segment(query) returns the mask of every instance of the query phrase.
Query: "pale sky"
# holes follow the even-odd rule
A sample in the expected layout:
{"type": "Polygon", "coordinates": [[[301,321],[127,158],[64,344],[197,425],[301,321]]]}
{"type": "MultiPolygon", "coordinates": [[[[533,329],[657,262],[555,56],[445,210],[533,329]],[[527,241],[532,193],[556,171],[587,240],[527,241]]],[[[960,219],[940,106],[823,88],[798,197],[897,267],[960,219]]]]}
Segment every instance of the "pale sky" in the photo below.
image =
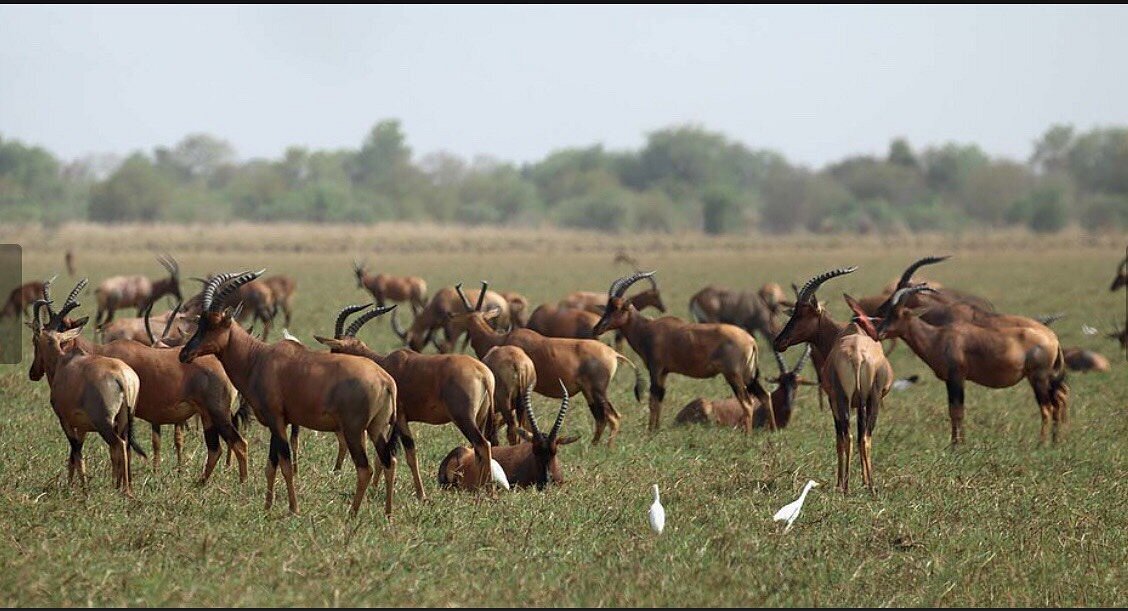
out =
{"type": "Polygon", "coordinates": [[[534,161],[559,148],[600,143],[610,149],[638,148],[647,132],[675,124],[696,123],[753,147],[776,149],[793,161],[816,167],[854,153],[884,153],[892,137],[906,136],[915,148],[950,141],[979,143],[989,154],[1026,160],[1033,140],[1053,123],[1072,123],[1080,129],[1128,122],[1128,7],[40,7],[0,6],[0,135],[43,146],[68,159],[92,153],[127,153],[175,143],[188,133],[207,132],[230,141],[241,158],[279,155],[289,144],[320,148],[356,147],[380,118],[400,118],[416,157],[443,149],[468,158],[481,153],[514,162],[534,161]]]}

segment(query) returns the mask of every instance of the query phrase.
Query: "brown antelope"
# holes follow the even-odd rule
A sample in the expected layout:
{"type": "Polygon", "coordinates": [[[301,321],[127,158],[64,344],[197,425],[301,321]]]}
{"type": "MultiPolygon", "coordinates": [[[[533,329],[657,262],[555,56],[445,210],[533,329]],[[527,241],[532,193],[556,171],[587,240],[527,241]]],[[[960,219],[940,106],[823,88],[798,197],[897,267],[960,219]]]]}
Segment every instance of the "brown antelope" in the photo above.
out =
{"type": "Polygon", "coordinates": [[[494,407],[495,413],[495,423],[491,430],[493,434],[490,440],[492,444],[497,445],[498,416],[506,425],[506,436],[510,446],[518,443],[517,426],[526,426],[525,416],[521,412],[521,395],[525,389],[536,386],[536,371],[534,363],[522,349],[516,346],[501,345],[490,348],[481,359],[494,375],[495,381],[494,407]]]}
{"type": "Polygon", "coordinates": [[[770,397],[759,382],[756,339],[734,325],[691,323],[669,316],[651,320],[643,315],[624,296],[626,290],[637,281],[652,276],[654,272],[640,272],[621,278],[610,284],[607,308],[593,331],[598,336],[612,329],[621,329],[630,345],[643,359],[650,375],[650,415],[649,430],[656,432],[659,428],[667,374],[675,373],[694,378],[710,378],[722,374],[745,412],[744,427],[746,434],[752,431],[754,406],[750,393],[768,409],[769,429],[774,431],[777,427],[770,397]]]}
{"type": "Polygon", "coordinates": [[[585,339],[595,339],[593,330],[601,315],[583,309],[569,308],[562,308],[548,304],[542,304],[534,310],[528,320],[526,327],[548,337],[555,337],[585,339]]]}
{"type": "Polygon", "coordinates": [[[0,313],[0,319],[7,316],[20,317],[26,317],[30,306],[38,300],[45,299],[44,290],[44,282],[40,281],[32,281],[23,284],[13,289],[10,293],[8,299],[0,313]]]}
{"type": "Polygon", "coordinates": [[[69,275],[72,279],[76,273],[75,261],[75,257],[72,249],[68,249],[65,253],[65,265],[69,275]]]}
{"type": "MultiPolygon", "coordinates": [[[[235,389],[218,361],[211,357],[200,359],[190,364],[183,364],[178,359],[178,350],[151,346],[129,340],[120,340],[104,344],[95,344],[80,336],[73,340],[77,348],[87,353],[118,359],[126,363],[139,377],[141,385],[134,412],[137,417],[150,423],[152,431],[153,467],[159,468],[161,447],[160,426],[167,424],[178,425],[174,437],[178,465],[183,465],[183,424],[194,415],[200,415],[208,456],[200,484],[207,482],[218,460],[221,437],[238,461],[241,481],[245,481],[247,474],[246,443],[234,424],[232,414],[235,398],[235,389]]],[[[82,325],[66,318],[66,314],[80,305],[76,299],[86,282],[83,278],[71,292],[58,314],[48,309],[50,318],[46,328],[60,332],[82,325]]],[[[41,375],[33,362],[31,373],[41,375]]],[[[158,346],[164,345],[153,338],[152,343],[158,346]]]]}
{"type": "MultiPolygon", "coordinates": [[[[573,308],[585,310],[597,314],[602,315],[608,303],[608,296],[604,293],[584,291],[576,291],[569,294],[559,301],[558,308],[573,308]]],[[[657,309],[660,313],[666,313],[666,308],[661,298],[661,294],[657,284],[653,277],[646,277],[652,287],[626,298],[632,305],[640,311],[650,307],[657,309]]]]}
{"type": "MultiPolygon", "coordinates": [[[[685,406],[676,416],[675,423],[680,424],[709,423],[730,428],[739,428],[743,427],[744,411],[738,400],[731,398],[712,400],[698,397],[685,406]]],[[[771,392],[772,406],[778,428],[786,428],[793,413],[797,390],[800,385],[815,384],[804,379],[799,375],[810,352],[810,345],[792,368],[787,368],[778,352],[773,351],[780,369],[780,377],[767,380],[777,384],[776,388],[771,392]]],[[[767,408],[758,404],[753,415],[753,428],[766,428],[768,424],[767,408]]]]}
{"type": "Polygon", "coordinates": [[[529,315],[528,311],[529,307],[528,299],[519,293],[511,291],[502,291],[498,293],[506,300],[509,305],[510,322],[514,327],[521,328],[526,327],[528,323],[529,315]]]}
{"type": "Polygon", "coordinates": [[[877,331],[881,337],[897,337],[904,340],[947,386],[952,443],[963,441],[964,383],[970,381],[991,388],[1007,388],[1026,378],[1032,387],[1042,415],[1041,439],[1043,443],[1052,417],[1054,442],[1058,441],[1059,431],[1067,422],[1069,388],[1065,380],[1066,368],[1064,356],[1056,336],[1051,330],[1033,321],[1027,326],[1003,326],[991,327],[961,320],[954,320],[944,325],[931,324],[909,307],[907,299],[912,293],[931,290],[926,286],[913,286],[896,291],[880,309],[888,314],[878,324],[877,331]]]}
{"type": "Polygon", "coordinates": [[[415,276],[396,276],[384,274],[371,275],[366,270],[366,264],[354,260],[353,268],[357,281],[357,286],[370,292],[380,307],[384,307],[386,301],[401,303],[410,303],[412,311],[415,315],[427,304],[427,284],[422,278],[415,276]]]}
{"type": "Polygon", "coordinates": [[[72,484],[76,473],[83,488],[87,485],[82,450],[86,435],[96,431],[108,445],[115,487],[132,497],[130,470],[130,451],[146,456],[133,437],[133,411],[138,397],[140,383],[137,375],[124,361],[92,354],[76,344],[86,318],[75,328],[60,332],[45,327],[40,317],[40,307],[48,304],[44,299],[35,302],[32,322],[34,359],[28,378],[38,382],[46,373],[50,389],[50,402],[70,445],[68,464],[68,485],[72,484]]]}
{"type": "Polygon", "coordinates": [[[817,298],[817,290],[828,280],[856,271],[856,266],[832,270],[811,278],[797,292],[796,303],[792,306],[790,317],[773,341],[773,350],[780,352],[795,344],[802,343],[808,344],[817,378],[823,391],[828,388],[825,376],[826,364],[830,350],[838,336],[845,331],[847,325],[834,320],[824,306],[817,298]]]}
{"type": "MultiPolygon", "coordinates": [[[[423,309],[416,314],[411,326],[407,331],[400,330],[395,310],[392,314],[391,322],[393,330],[408,347],[420,352],[431,342],[435,332],[441,329],[446,340],[440,345],[440,352],[450,352],[454,347],[455,343],[466,329],[466,318],[453,315],[466,312],[458,293],[453,287],[444,287],[435,294],[423,309]]],[[[509,304],[498,292],[486,291],[483,302],[486,308],[497,312],[494,322],[497,328],[510,328],[509,304]]],[[[469,291],[470,298],[481,300],[482,296],[476,291],[469,291]]]]}
{"type": "MultiPolygon", "coordinates": [[[[492,426],[495,389],[494,376],[486,365],[471,357],[463,355],[424,355],[408,349],[402,349],[380,356],[355,336],[366,322],[393,309],[395,305],[375,309],[360,316],[345,329],[344,324],[348,316],[376,304],[345,307],[337,316],[334,339],[315,336],[317,341],[331,348],[331,352],[364,357],[375,362],[392,376],[398,389],[396,427],[401,437],[418,498],[426,499],[415,454],[415,443],[408,422],[421,422],[433,425],[453,423],[472,445],[477,462],[478,486],[489,478],[490,470],[491,445],[482,431],[492,426]]],[[[343,459],[343,443],[337,461],[337,469],[343,459]]]]}
{"type": "Polygon", "coordinates": [[[597,444],[605,428],[610,425],[608,445],[612,443],[619,430],[621,417],[609,399],[607,388],[616,373],[618,362],[622,361],[636,371],[635,398],[641,400],[642,382],[638,368],[627,358],[608,346],[596,340],[549,338],[527,329],[515,329],[507,333],[499,333],[489,326],[488,320],[497,315],[496,310],[482,311],[483,298],[489,283],[483,282],[476,307],[472,305],[459,284],[455,288],[467,312],[458,316],[464,318],[471,345],[480,359],[494,347],[504,345],[516,346],[522,349],[534,364],[537,377],[535,391],[551,398],[561,398],[561,388],[550,381],[561,380],[568,392],[574,395],[579,391],[583,394],[595,421],[595,431],[592,443],[597,444]]]}
{"type": "Polygon", "coordinates": [[[297,285],[296,280],[289,276],[280,274],[270,276],[262,279],[261,282],[272,291],[272,300],[273,306],[277,309],[281,309],[284,314],[284,323],[286,327],[290,326],[292,319],[292,300],[295,293],[297,285]]]}
{"type": "Polygon", "coordinates": [[[172,295],[179,301],[183,300],[180,290],[179,266],[171,256],[164,255],[158,257],[158,262],[169,272],[169,277],[151,281],[148,277],[139,275],[129,276],[117,276],[105,279],[95,290],[98,308],[95,323],[100,326],[113,320],[115,311],[120,308],[135,307],[139,313],[147,302],[154,301],[167,294],[172,295]]]}
{"type": "Polygon", "coordinates": [[[240,286],[260,276],[263,271],[215,276],[204,286],[202,309],[194,336],[180,349],[179,358],[185,364],[207,354],[215,354],[234,384],[250,404],[257,419],[269,430],[271,436],[267,480],[266,509],[273,504],[275,478],[279,465],[286,481],[290,511],[297,514],[298,509],[290,449],[285,427],[291,423],[314,430],[341,432],[357,470],[357,483],[350,514],[356,514],[372,476],[365,447],[365,432],[371,440],[384,468],[386,490],[385,513],[391,516],[394,483],[395,457],[396,384],[391,376],[371,360],[355,356],[312,351],[295,342],[287,341],[269,344],[256,340],[234,322],[230,310],[219,310],[219,305],[240,286]]]}
{"type": "MultiPolygon", "coordinates": [[[[517,486],[535,485],[540,491],[551,483],[556,485],[564,483],[557,457],[559,446],[573,443],[579,439],[579,435],[557,438],[568,410],[569,396],[564,384],[560,381],[562,396],[561,406],[554,424],[548,435],[544,435],[537,424],[530,397],[533,391],[529,386],[524,394],[525,410],[532,433],[523,428],[517,429],[526,443],[495,448],[492,456],[503,469],[510,484],[517,486]]],[[[458,447],[451,451],[440,464],[438,480],[440,486],[449,487],[473,488],[472,479],[475,455],[468,447],[458,447]]]]}
{"type": "Polygon", "coordinates": [[[689,309],[692,319],[699,323],[724,323],[739,326],[750,334],[758,333],[766,340],[771,342],[778,328],[775,322],[776,317],[786,303],[783,291],[777,283],[765,283],[757,293],[749,290],[738,291],[712,286],[705,287],[692,296],[689,303],[689,309]]]}

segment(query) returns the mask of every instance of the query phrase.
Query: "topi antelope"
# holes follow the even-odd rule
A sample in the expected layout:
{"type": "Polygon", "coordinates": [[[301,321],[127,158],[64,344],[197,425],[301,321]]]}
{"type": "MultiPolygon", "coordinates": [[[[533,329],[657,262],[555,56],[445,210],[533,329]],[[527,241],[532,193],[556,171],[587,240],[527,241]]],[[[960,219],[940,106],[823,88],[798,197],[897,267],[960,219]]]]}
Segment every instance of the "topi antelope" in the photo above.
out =
{"type": "Polygon", "coordinates": [[[183,300],[180,289],[179,265],[171,256],[163,255],[158,257],[158,262],[169,272],[169,277],[151,281],[148,277],[139,275],[129,276],[117,276],[105,279],[95,290],[98,308],[95,323],[100,326],[113,320],[115,311],[120,308],[135,307],[139,313],[149,301],[154,301],[167,294],[172,295],[179,301],[183,300]]]}
{"type": "Polygon", "coordinates": [[[97,432],[108,445],[115,486],[128,496],[132,496],[130,469],[131,450],[146,456],[133,438],[133,411],[138,397],[140,385],[138,375],[123,361],[93,354],[76,344],[86,318],[73,329],[58,331],[45,327],[42,321],[40,308],[49,302],[38,300],[33,307],[33,318],[30,324],[33,332],[34,362],[28,377],[36,382],[46,374],[50,388],[50,402],[70,445],[68,464],[68,486],[77,474],[84,489],[87,482],[82,450],[86,435],[91,432],[97,432]]]}
{"type": "Polygon", "coordinates": [[[536,372],[534,363],[522,349],[516,346],[501,345],[489,349],[481,359],[494,375],[495,381],[494,407],[495,413],[495,423],[491,428],[491,443],[497,446],[497,421],[499,417],[506,425],[507,442],[512,446],[518,443],[517,427],[519,422],[521,426],[527,426],[527,422],[521,411],[521,395],[525,389],[536,386],[536,372]]]}
{"type": "Polygon", "coordinates": [[[46,282],[38,281],[33,281],[23,284],[11,290],[8,299],[0,313],[0,318],[11,316],[18,318],[27,316],[30,306],[38,300],[45,299],[44,286],[46,282]]]}
{"type": "Polygon", "coordinates": [[[775,319],[781,310],[781,306],[787,305],[783,291],[777,283],[766,283],[757,291],[736,291],[713,286],[709,286],[699,291],[690,299],[689,308],[692,319],[699,323],[723,323],[735,325],[742,328],[750,334],[759,333],[766,341],[772,341],[777,329],[775,319]]]}
{"type": "Polygon", "coordinates": [[[399,303],[410,303],[412,311],[415,315],[422,310],[427,302],[427,284],[422,278],[415,276],[397,276],[382,274],[371,275],[366,270],[366,264],[353,260],[353,270],[357,280],[357,286],[370,292],[379,307],[384,307],[387,301],[399,303]]]}
{"type": "MultiPolygon", "coordinates": [[[[608,302],[608,297],[605,293],[584,291],[576,291],[569,294],[559,301],[558,308],[573,308],[585,310],[599,315],[603,314],[608,302]]],[[[666,308],[661,298],[661,294],[656,281],[651,275],[646,277],[651,287],[627,298],[632,305],[640,311],[650,307],[657,309],[661,313],[666,313],[666,308]]]]}
{"type": "MultiPolygon", "coordinates": [[[[493,457],[502,468],[509,483],[515,486],[535,485],[539,491],[551,484],[558,485],[564,482],[557,457],[559,446],[573,443],[579,439],[578,435],[559,438],[559,433],[566,416],[569,404],[569,397],[565,384],[559,380],[562,396],[561,406],[553,426],[546,436],[539,428],[531,404],[532,386],[524,390],[524,405],[531,431],[521,428],[517,429],[525,443],[494,448],[493,457]]],[[[438,479],[439,485],[444,487],[475,488],[469,475],[474,472],[475,455],[468,447],[458,447],[451,451],[440,464],[438,479]]]]}
{"type": "Polygon", "coordinates": [[[650,377],[650,413],[649,430],[655,431],[659,429],[666,376],[672,372],[695,378],[711,378],[717,375],[724,377],[744,411],[744,427],[746,434],[752,431],[754,406],[750,393],[768,409],[769,429],[774,431],[777,427],[770,397],[759,382],[756,339],[734,325],[691,323],[669,316],[652,320],[641,314],[624,296],[627,289],[637,281],[652,276],[654,272],[640,272],[616,280],[610,286],[606,310],[594,329],[596,337],[612,329],[621,329],[630,345],[645,361],[650,377]]]}
{"type": "MultiPolygon", "coordinates": [[[[418,498],[424,501],[425,495],[415,453],[415,441],[407,423],[418,422],[434,425],[453,423],[472,445],[476,459],[476,488],[489,479],[491,445],[482,431],[492,426],[495,387],[494,376],[486,365],[471,357],[463,355],[424,355],[405,348],[384,355],[377,353],[356,337],[356,333],[370,320],[393,309],[395,305],[374,309],[358,317],[345,329],[344,324],[348,317],[375,304],[345,307],[337,316],[334,339],[315,336],[317,341],[329,347],[333,353],[354,355],[372,360],[392,376],[397,386],[397,430],[401,437],[418,498]]],[[[341,467],[344,447],[341,443],[336,468],[341,467]]]]}
{"type": "Polygon", "coordinates": [[[562,308],[548,304],[542,304],[534,310],[528,320],[527,328],[547,337],[554,337],[584,339],[595,339],[593,330],[601,315],[584,309],[570,308],[562,308]]]}
{"type": "Polygon", "coordinates": [[[528,325],[529,315],[528,311],[529,307],[529,303],[528,299],[519,293],[511,291],[502,291],[498,293],[507,301],[509,307],[510,321],[515,328],[523,328],[528,325]]]}
{"type": "Polygon", "coordinates": [[[535,365],[536,375],[536,392],[552,398],[561,398],[561,389],[552,380],[561,380],[568,392],[574,395],[579,391],[583,394],[595,421],[595,430],[592,443],[597,444],[605,428],[610,426],[608,445],[612,443],[619,430],[621,417],[609,400],[607,389],[616,372],[620,360],[636,371],[635,398],[641,400],[642,382],[639,370],[631,361],[608,346],[596,340],[549,338],[527,329],[516,329],[506,333],[498,333],[488,325],[488,320],[497,315],[496,310],[483,311],[482,307],[488,284],[483,281],[477,304],[473,306],[459,284],[455,287],[466,313],[457,316],[463,318],[475,353],[482,359],[495,346],[508,345],[521,348],[535,365]]]}
{"type": "Polygon", "coordinates": [[[209,279],[203,290],[202,307],[195,334],[180,350],[179,359],[187,364],[204,355],[215,354],[239,392],[250,404],[256,417],[271,433],[269,461],[266,473],[266,509],[273,504],[275,476],[280,465],[286,483],[290,510],[296,514],[298,510],[290,446],[285,429],[291,423],[314,430],[339,432],[343,437],[357,471],[357,482],[350,513],[355,516],[372,477],[365,445],[365,433],[370,438],[383,465],[386,485],[385,514],[391,516],[394,486],[395,456],[396,385],[391,376],[372,360],[354,356],[312,351],[294,342],[284,341],[269,345],[254,338],[233,321],[231,312],[219,307],[232,292],[261,275],[261,271],[222,275],[209,279]]]}
{"type": "Polygon", "coordinates": [[[283,312],[285,327],[290,327],[292,320],[292,300],[296,292],[297,284],[295,279],[290,276],[278,274],[261,279],[261,283],[267,287],[272,293],[272,303],[275,309],[271,316],[272,320],[278,309],[283,312]]]}
{"type": "MultiPolygon", "coordinates": [[[[465,330],[466,318],[455,315],[467,313],[457,291],[452,287],[444,287],[435,294],[423,309],[416,314],[411,326],[405,331],[400,329],[395,311],[392,312],[391,324],[394,332],[409,347],[421,353],[427,344],[431,343],[435,332],[442,329],[445,341],[440,347],[440,352],[451,352],[455,343],[465,330]]],[[[477,291],[469,291],[470,298],[484,302],[485,308],[498,311],[493,323],[499,328],[509,328],[511,324],[508,301],[498,293],[493,291],[486,291],[483,296],[477,291]]]]}

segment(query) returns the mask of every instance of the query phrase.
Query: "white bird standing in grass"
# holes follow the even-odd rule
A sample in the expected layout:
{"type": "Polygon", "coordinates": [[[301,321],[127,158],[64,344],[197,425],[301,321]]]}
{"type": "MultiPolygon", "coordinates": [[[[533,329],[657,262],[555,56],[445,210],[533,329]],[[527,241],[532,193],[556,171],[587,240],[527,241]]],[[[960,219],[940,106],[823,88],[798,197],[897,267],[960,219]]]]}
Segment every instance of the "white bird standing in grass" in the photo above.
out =
{"type": "Polygon", "coordinates": [[[658,534],[662,533],[664,529],[665,519],[665,512],[664,508],[660,502],[659,490],[657,484],[654,484],[652,488],[654,495],[654,500],[649,510],[649,519],[650,525],[653,531],[658,534]]]}
{"type": "Polygon", "coordinates": [[[508,491],[512,489],[511,488],[506,473],[500,464],[491,457],[490,462],[491,474],[492,480],[503,488],[508,491]]]}
{"type": "Polygon", "coordinates": [[[1084,335],[1091,336],[1095,335],[1099,332],[1097,329],[1087,325],[1088,324],[1082,324],[1081,328],[1084,335]]]}
{"type": "Polygon", "coordinates": [[[800,512],[808,492],[814,487],[818,486],[818,483],[813,480],[809,480],[798,499],[786,505],[778,511],[772,518],[776,521],[786,521],[786,526],[783,532],[786,533],[791,527],[793,523],[797,518],[800,512]]]}

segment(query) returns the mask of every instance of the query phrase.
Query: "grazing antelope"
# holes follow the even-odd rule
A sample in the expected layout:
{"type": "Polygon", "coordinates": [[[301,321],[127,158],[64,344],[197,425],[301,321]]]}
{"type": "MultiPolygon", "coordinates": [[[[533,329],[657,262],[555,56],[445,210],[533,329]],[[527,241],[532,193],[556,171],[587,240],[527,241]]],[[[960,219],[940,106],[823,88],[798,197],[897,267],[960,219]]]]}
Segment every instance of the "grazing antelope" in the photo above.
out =
{"type": "Polygon", "coordinates": [[[386,301],[401,303],[410,303],[413,314],[418,314],[424,307],[427,302],[427,284],[422,278],[415,276],[396,276],[384,274],[370,275],[366,270],[366,264],[353,260],[353,268],[357,281],[357,286],[370,292],[380,307],[384,307],[386,301]]]}
{"type": "MultiPolygon", "coordinates": [[[[453,287],[444,287],[435,294],[423,309],[416,314],[412,324],[406,332],[400,329],[395,311],[392,312],[391,324],[394,331],[408,347],[420,352],[431,342],[435,331],[442,329],[445,339],[440,348],[440,352],[450,352],[466,327],[466,318],[453,315],[466,312],[458,293],[453,287]]],[[[509,302],[497,292],[487,290],[483,298],[478,291],[469,291],[470,298],[482,301],[486,308],[497,312],[493,322],[497,328],[510,328],[509,302]]]]}
{"type": "Polygon", "coordinates": [[[108,445],[115,487],[132,497],[130,470],[130,451],[146,456],[133,437],[133,411],[138,397],[140,383],[137,375],[124,361],[92,354],[76,344],[75,340],[80,336],[85,319],[75,328],[60,332],[45,327],[40,317],[40,308],[48,303],[39,299],[33,306],[34,316],[30,325],[33,332],[34,361],[28,377],[36,382],[46,374],[51,391],[50,402],[70,445],[68,464],[68,485],[72,484],[77,473],[82,487],[86,488],[86,475],[82,452],[86,434],[96,431],[108,445]]]}
{"type": "Polygon", "coordinates": [[[481,359],[494,375],[495,381],[494,407],[495,413],[495,423],[491,430],[493,434],[490,440],[492,444],[497,445],[497,417],[506,423],[506,437],[510,446],[518,443],[517,426],[527,426],[527,422],[521,411],[521,396],[524,389],[536,386],[536,371],[534,363],[522,349],[516,346],[501,345],[489,349],[481,359]]]}
{"type": "Polygon", "coordinates": [[[1056,336],[1051,330],[1033,321],[1027,326],[1004,326],[990,327],[962,320],[954,320],[944,325],[931,324],[908,306],[908,299],[913,293],[931,290],[926,285],[898,289],[880,309],[887,314],[876,327],[880,337],[897,337],[904,340],[947,386],[952,443],[960,443],[963,439],[964,386],[967,380],[991,388],[1007,388],[1026,378],[1032,387],[1042,415],[1041,439],[1043,443],[1052,417],[1054,442],[1058,441],[1059,431],[1067,422],[1069,388],[1065,380],[1066,368],[1064,356],[1056,336]]]}
{"type": "Polygon", "coordinates": [[[777,283],[766,283],[757,291],[736,291],[720,287],[710,286],[702,289],[692,296],[689,303],[689,309],[692,319],[699,323],[725,323],[740,327],[750,334],[758,333],[768,341],[772,341],[778,328],[774,322],[781,309],[786,304],[785,295],[777,283]]]}
{"type": "Polygon", "coordinates": [[[139,313],[148,301],[154,301],[167,294],[172,295],[179,301],[183,300],[180,289],[179,266],[171,256],[163,255],[158,257],[158,262],[169,272],[169,277],[151,281],[148,277],[139,275],[129,276],[117,276],[105,279],[95,290],[98,309],[95,321],[96,325],[100,326],[113,320],[114,314],[117,308],[136,307],[139,313]]]}
{"type": "MultiPolygon", "coordinates": [[[[177,425],[174,439],[178,465],[183,465],[183,446],[184,424],[194,415],[200,415],[208,456],[200,483],[207,483],[218,459],[221,437],[238,461],[241,481],[247,477],[246,442],[233,423],[232,409],[235,401],[235,389],[218,361],[210,356],[187,365],[178,361],[178,350],[163,347],[163,342],[151,337],[150,343],[140,343],[129,340],[119,340],[104,344],[95,344],[80,336],[74,339],[75,346],[87,353],[118,359],[126,363],[139,377],[141,385],[134,412],[137,417],[150,423],[152,432],[153,468],[159,468],[161,447],[160,426],[167,424],[177,425]]],[[[82,325],[66,318],[66,314],[78,307],[77,296],[86,283],[84,278],[71,292],[58,313],[53,312],[48,304],[49,321],[46,328],[60,332],[82,325]]],[[[33,375],[38,364],[32,363],[33,375]]]]}
{"type": "MultiPolygon", "coordinates": [[[[292,300],[297,288],[296,280],[290,276],[278,274],[261,279],[261,283],[271,290],[273,306],[277,309],[281,309],[284,314],[285,327],[290,327],[292,320],[292,300]]],[[[271,315],[272,319],[276,312],[271,315]]]]}
{"type": "Polygon", "coordinates": [[[187,364],[204,355],[215,354],[239,392],[250,404],[257,419],[269,430],[271,436],[267,479],[266,509],[273,504],[275,478],[279,465],[286,481],[290,512],[297,513],[298,509],[291,457],[291,448],[286,436],[286,427],[291,423],[314,430],[338,432],[343,436],[357,471],[357,483],[350,514],[356,515],[372,476],[365,447],[365,433],[370,438],[384,468],[386,490],[385,513],[391,515],[395,472],[394,427],[396,416],[396,385],[391,376],[371,360],[349,355],[316,352],[290,341],[267,344],[255,339],[234,322],[230,311],[218,308],[232,292],[261,275],[263,271],[219,275],[209,280],[203,289],[202,308],[195,334],[180,350],[179,359],[187,364]]]}
{"type": "MultiPolygon", "coordinates": [[[[524,393],[525,410],[532,433],[521,427],[518,431],[526,442],[515,445],[503,446],[494,449],[493,457],[502,468],[510,484],[517,486],[535,485],[540,491],[550,484],[558,485],[564,482],[557,457],[559,446],[573,443],[579,439],[578,435],[558,437],[568,409],[569,397],[565,384],[560,380],[562,401],[556,420],[548,435],[544,435],[539,428],[531,404],[532,387],[528,387],[524,393]]],[[[467,476],[473,473],[475,454],[467,447],[458,447],[451,451],[440,464],[438,478],[439,485],[444,487],[475,488],[472,477],[467,476]]]]}
{"type": "Polygon", "coordinates": [[[567,308],[562,308],[548,304],[542,304],[534,310],[528,320],[526,327],[547,337],[555,337],[585,339],[595,339],[593,329],[601,316],[585,309],[567,308]]]}
{"type": "MultiPolygon", "coordinates": [[[[676,416],[675,424],[711,423],[730,428],[739,428],[743,427],[744,411],[738,400],[731,398],[711,400],[698,397],[685,406],[676,416]]],[[[787,368],[778,352],[773,351],[780,369],[780,377],[767,380],[777,384],[776,388],[771,392],[772,408],[778,428],[786,428],[793,413],[797,390],[800,385],[815,384],[804,379],[799,375],[810,353],[809,345],[792,369],[787,368]]],[[[766,428],[768,424],[767,408],[758,404],[753,415],[753,428],[766,428]]]]}
{"type": "Polygon", "coordinates": [[[18,317],[26,317],[30,306],[38,300],[45,299],[44,290],[44,281],[30,281],[15,288],[9,293],[9,297],[0,313],[0,319],[9,316],[18,317]]]}
{"type": "Polygon", "coordinates": [[[665,378],[671,372],[695,378],[710,378],[720,374],[725,378],[745,413],[744,427],[746,434],[752,431],[754,407],[749,392],[768,409],[769,429],[774,431],[777,427],[770,397],[759,382],[756,339],[738,327],[725,324],[688,323],[671,316],[650,320],[624,297],[625,291],[634,283],[651,275],[655,272],[639,272],[612,282],[608,294],[607,308],[593,331],[597,337],[612,329],[621,329],[630,345],[643,359],[650,375],[650,415],[649,430],[657,431],[660,425],[662,404],[665,394],[665,378]]]}
{"type": "Polygon", "coordinates": [[[496,310],[482,311],[488,283],[483,281],[477,304],[473,306],[459,284],[455,288],[466,312],[457,316],[464,318],[471,345],[480,359],[494,347],[504,345],[516,346],[522,349],[534,364],[537,377],[535,391],[551,398],[561,398],[560,388],[550,381],[560,379],[570,394],[582,393],[596,422],[592,444],[597,444],[605,428],[610,425],[608,445],[612,443],[619,430],[621,417],[608,398],[607,388],[616,373],[618,362],[622,361],[636,371],[635,398],[641,400],[642,382],[638,368],[627,358],[601,342],[592,340],[545,337],[529,329],[515,329],[506,333],[499,333],[489,326],[488,320],[498,314],[496,310]]]}
{"type": "MultiPolygon", "coordinates": [[[[478,486],[488,480],[492,446],[482,431],[493,426],[494,376],[486,365],[471,357],[463,355],[424,355],[408,349],[400,349],[384,355],[374,352],[355,335],[366,322],[393,309],[395,305],[374,309],[358,317],[345,329],[344,324],[347,317],[375,304],[345,307],[337,316],[334,339],[315,336],[317,341],[329,347],[333,353],[354,355],[372,360],[391,375],[397,386],[396,427],[401,437],[418,498],[426,499],[415,454],[415,441],[408,424],[414,422],[438,425],[453,423],[472,445],[477,462],[478,486]]],[[[336,468],[340,467],[344,452],[339,451],[336,468]]]]}

